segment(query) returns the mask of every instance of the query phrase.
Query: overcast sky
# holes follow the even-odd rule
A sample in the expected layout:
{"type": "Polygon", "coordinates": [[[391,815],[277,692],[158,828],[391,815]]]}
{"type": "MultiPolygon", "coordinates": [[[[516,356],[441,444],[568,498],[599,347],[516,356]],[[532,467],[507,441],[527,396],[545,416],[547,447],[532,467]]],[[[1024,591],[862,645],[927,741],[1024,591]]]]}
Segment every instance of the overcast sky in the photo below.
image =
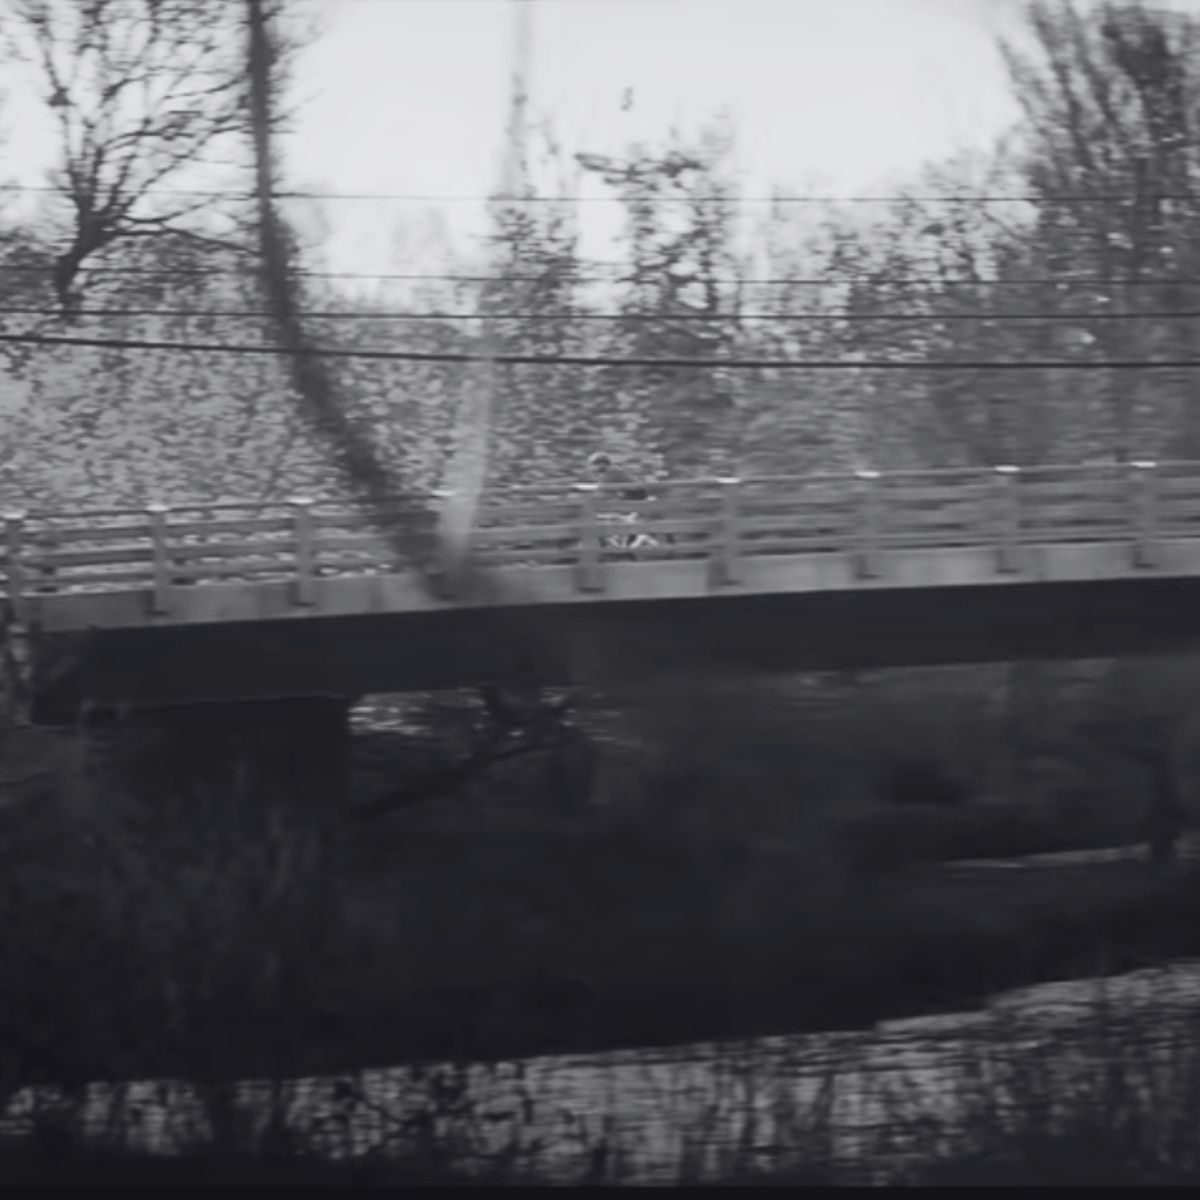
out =
{"type": "MultiPolygon", "coordinates": [[[[550,117],[566,150],[617,151],[632,139],[661,140],[673,124],[687,132],[723,108],[736,119],[745,191],[762,195],[773,185],[843,194],[885,190],[926,162],[967,146],[988,146],[1017,113],[996,46],[996,36],[1020,29],[1023,0],[530,0],[533,12],[531,105],[534,118],[550,117]],[[628,88],[635,103],[621,106],[628,88]]],[[[320,32],[299,68],[300,118],[287,147],[291,178],[300,187],[404,196],[481,197],[497,185],[513,45],[513,0],[293,0],[320,32]]],[[[479,202],[349,201],[325,205],[331,264],[338,270],[398,270],[420,260],[422,269],[447,260],[429,231],[439,218],[457,245],[466,249],[483,229],[479,202]]],[[[9,170],[32,182],[40,175],[45,149],[40,117],[17,98],[9,170]]],[[[614,208],[590,204],[585,251],[601,253],[614,208]]],[[[1200,0],[1168,0],[1172,7],[1200,10],[1200,0]]]]}
{"type": "MultiPolygon", "coordinates": [[[[533,30],[529,90],[534,118],[550,117],[567,150],[616,151],[632,139],[662,139],[673,124],[688,132],[723,108],[736,120],[746,191],[762,194],[775,184],[845,193],[871,189],[960,146],[988,142],[1012,120],[1015,109],[995,46],[995,33],[1019,19],[1020,0],[531,0],[533,30]],[[625,89],[632,89],[633,106],[623,111],[625,89]]],[[[301,90],[310,97],[302,130],[292,145],[291,166],[303,182],[345,191],[478,196],[497,185],[515,24],[511,0],[303,0],[324,31],[307,57],[301,90]]],[[[329,211],[341,259],[370,260],[384,245],[391,253],[420,250],[392,236],[400,214],[414,217],[428,205],[347,202],[329,211]]],[[[460,239],[480,229],[477,205],[447,202],[439,206],[460,239]]],[[[608,205],[589,205],[590,226],[601,237],[614,213],[608,205]]]]}

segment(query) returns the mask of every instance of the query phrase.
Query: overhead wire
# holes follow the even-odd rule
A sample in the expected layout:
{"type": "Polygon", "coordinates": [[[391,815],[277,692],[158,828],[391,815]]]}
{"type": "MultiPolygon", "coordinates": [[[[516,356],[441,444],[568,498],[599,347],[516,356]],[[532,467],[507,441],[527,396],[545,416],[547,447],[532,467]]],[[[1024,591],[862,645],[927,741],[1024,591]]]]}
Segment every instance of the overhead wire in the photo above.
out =
{"type": "Polygon", "coordinates": [[[264,344],[176,341],[146,339],[30,334],[0,334],[0,344],[40,347],[66,347],[265,356],[285,356],[453,364],[496,363],[508,366],[569,366],[606,368],[772,370],[1007,370],[1188,369],[1200,367],[1200,358],[1094,360],[866,359],[828,358],[802,359],[741,357],[635,356],[523,353],[484,354],[465,351],[418,351],[332,347],[290,348],[264,344]]]}
{"type": "MultiPolygon", "coordinates": [[[[653,205],[686,204],[762,205],[862,204],[1023,204],[1048,205],[1099,204],[1143,204],[1159,201],[1200,203],[1200,193],[1174,192],[1148,193],[1097,192],[1091,193],[862,194],[829,194],[729,195],[719,194],[638,196],[638,203],[653,205]]],[[[343,192],[315,189],[287,189],[272,193],[275,200],[316,200],[334,202],[485,204],[501,202],[494,196],[471,193],[399,193],[380,191],[343,192]]],[[[521,194],[503,198],[503,204],[622,204],[625,198],[615,193],[611,195],[567,195],[521,194]]],[[[219,199],[251,202],[254,194],[221,189],[156,187],[143,190],[140,195],[219,199]]],[[[0,193],[63,195],[63,190],[53,185],[13,182],[0,184],[0,193]]]]}
{"type": "MultiPolygon", "coordinates": [[[[475,312],[370,310],[361,311],[315,310],[304,312],[303,319],[354,321],[474,322],[489,319],[529,323],[562,323],[580,321],[600,321],[642,323],[669,323],[805,322],[852,323],[875,322],[932,323],[968,321],[1073,321],[1200,320],[1200,309],[1190,310],[1027,312],[730,312],[726,313],[586,311],[554,312],[507,312],[498,318],[475,312]]],[[[83,308],[72,315],[77,319],[148,318],[183,319],[269,319],[270,314],[260,309],[167,309],[151,307],[83,308]]],[[[0,306],[0,316],[61,317],[61,310],[44,307],[0,306]]]]}
{"type": "MultiPolygon", "coordinates": [[[[903,278],[891,281],[895,286],[970,287],[1094,287],[1106,290],[1145,287],[1200,287],[1200,278],[1170,278],[1113,280],[1092,276],[1073,277],[980,278],[976,279],[903,278]]],[[[309,279],[378,281],[395,280],[457,283],[470,282],[499,284],[544,281],[546,274],[482,273],[464,273],[452,271],[370,272],[305,269],[296,272],[298,277],[309,279]]],[[[85,269],[90,275],[183,278],[249,278],[248,272],[232,267],[149,267],[126,265],[89,265],[85,269]]],[[[705,282],[731,285],[815,287],[836,288],[877,278],[868,272],[839,274],[833,277],[761,276],[704,276],[705,282]]],[[[628,264],[596,262],[569,273],[578,282],[620,282],[611,276],[633,270],[628,264]]],[[[50,268],[45,264],[0,264],[0,274],[46,275],[50,268]]]]}
{"type": "MultiPolygon", "coordinates": [[[[1062,195],[1003,194],[959,195],[799,196],[696,196],[683,198],[690,203],[980,203],[1126,203],[1150,199],[1191,200],[1200,198],[1189,193],[1167,193],[1153,197],[1106,193],[1062,195]]],[[[1081,313],[770,313],[740,314],[736,319],[747,321],[1025,321],[1164,320],[1195,319],[1200,313],[1186,311],[1131,313],[1085,312],[1081,313]]],[[[917,286],[957,287],[1042,286],[1059,288],[1084,287],[1200,286],[1200,279],[1111,281],[1083,277],[1076,279],[905,280],[896,282],[917,286]]],[[[341,272],[301,271],[301,277],[333,280],[403,280],[454,283],[502,283],[540,280],[545,275],[477,274],[450,272],[341,272]]],[[[404,202],[491,202],[496,196],[334,192],[296,189],[276,193],[278,199],[373,200],[404,202]]],[[[88,269],[94,274],[178,277],[240,276],[238,269],[217,267],[161,268],[99,265],[88,269]]],[[[481,319],[476,313],[362,313],[315,311],[305,315],[319,320],[423,320],[452,321],[481,319]]],[[[252,319],[266,314],[247,310],[171,311],[171,309],[98,309],[81,316],[162,316],[252,319]]],[[[869,276],[865,273],[831,278],[765,277],[732,277],[718,282],[757,286],[839,287],[869,276]]],[[[642,314],[579,312],[570,314],[572,320],[634,320],[711,321],[735,318],[716,314],[642,314]]],[[[552,196],[528,195],[505,197],[504,203],[568,203],[621,202],[621,196],[552,196]]],[[[146,194],[250,200],[252,195],[215,189],[155,188],[146,194]]],[[[592,263],[573,273],[576,281],[601,280],[632,269],[621,263],[592,263]]],[[[0,192],[59,193],[54,185],[0,184],[0,192]]],[[[55,316],[50,310],[14,307],[1,310],[4,315],[55,316]]],[[[7,273],[42,273],[46,268],[29,264],[15,264],[4,268],[7,273]]],[[[511,320],[562,320],[558,314],[511,314],[511,320]]],[[[681,198],[647,197],[650,203],[669,203],[681,198]]],[[[260,353],[258,348],[245,348],[248,353],[260,353]]]]}

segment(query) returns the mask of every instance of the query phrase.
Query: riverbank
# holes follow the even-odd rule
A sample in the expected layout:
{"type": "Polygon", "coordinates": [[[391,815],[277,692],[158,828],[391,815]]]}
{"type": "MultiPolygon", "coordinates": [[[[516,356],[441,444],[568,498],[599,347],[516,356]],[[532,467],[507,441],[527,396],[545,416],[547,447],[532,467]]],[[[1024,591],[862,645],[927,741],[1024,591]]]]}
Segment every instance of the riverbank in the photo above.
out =
{"type": "Polygon", "coordinates": [[[349,1184],[366,1186],[563,1184],[816,1186],[833,1184],[1186,1184],[1200,1181],[1194,1122],[1200,1114],[1200,1047],[1194,1031],[1200,967],[1195,962],[1113,978],[1103,989],[1090,982],[1044,986],[994,998],[983,1013],[897,1023],[866,1033],[687,1046],[670,1053],[629,1053],[420,1071],[403,1068],[332,1079],[244,1085],[224,1093],[198,1085],[200,1113],[187,1100],[188,1085],[134,1084],[92,1091],[68,1109],[45,1107],[40,1140],[0,1148],[0,1177],[11,1183],[349,1184]],[[205,1125],[202,1113],[231,1115],[234,1096],[242,1119],[205,1125]],[[121,1141],[125,1152],[83,1145],[85,1136],[121,1141]]]}
{"type": "MultiPolygon", "coordinates": [[[[669,1045],[693,1041],[869,1027],[885,1019],[967,1010],[995,992],[1047,981],[1105,975],[1200,953],[1200,878],[1187,863],[1163,870],[1133,859],[1056,863],[1024,870],[930,864],[838,896],[819,912],[801,904],[775,908],[757,928],[712,922],[701,931],[676,928],[673,940],[641,922],[623,925],[621,908],[595,911],[590,924],[572,922],[570,910],[560,912],[560,926],[541,929],[542,969],[591,984],[573,1011],[567,999],[558,1006],[496,973],[420,989],[389,982],[387,964],[330,1000],[322,1037],[311,1045],[306,1069],[329,1070],[425,1059],[483,1059],[669,1045]]],[[[492,950],[520,962],[523,946],[499,937],[492,950]]],[[[664,870],[659,880],[668,892],[671,878],[664,870]]],[[[409,957],[409,969],[427,965],[409,957]]]]}
{"type": "MultiPolygon", "coordinates": [[[[399,1165],[340,1166],[312,1160],[306,1156],[284,1159],[252,1155],[203,1155],[169,1159],[149,1155],[105,1153],[80,1149],[50,1153],[23,1150],[0,1151],[0,1175],[7,1186],[312,1186],[424,1187],[537,1186],[537,1180],[476,1177],[452,1170],[399,1165]]],[[[1001,1152],[939,1163],[905,1181],[908,1186],[1193,1186],[1200,1183],[1200,1168],[1152,1168],[1128,1156],[1114,1154],[1099,1135],[1048,1139],[1031,1154],[1029,1145],[1014,1145],[1001,1152]]],[[[725,1187],[826,1187],[840,1184],[819,1166],[772,1172],[757,1172],[704,1181],[680,1180],[680,1186],[725,1187]]]]}
{"type": "Polygon", "coordinates": [[[939,863],[949,850],[1014,854],[1020,846],[1060,844],[1072,830],[1045,805],[977,804],[961,810],[853,812],[831,802],[799,804],[790,790],[698,797],[692,784],[633,812],[547,811],[498,804],[428,807],[384,821],[344,825],[297,876],[268,828],[254,822],[224,831],[192,808],[153,810],[154,824],[67,820],[45,807],[11,815],[5,873],[7,1002],[21,1081],[100,1078],[302,1076],[406,1062],[480,1061],[865,1027],[883,1019],[967,1009],[994,992],[1046,980],[1079,978],[1200,953],[1199,887],[1186,864],[1166,871],[1137,860],[1057,861],[1036,870],[939,863]]]}

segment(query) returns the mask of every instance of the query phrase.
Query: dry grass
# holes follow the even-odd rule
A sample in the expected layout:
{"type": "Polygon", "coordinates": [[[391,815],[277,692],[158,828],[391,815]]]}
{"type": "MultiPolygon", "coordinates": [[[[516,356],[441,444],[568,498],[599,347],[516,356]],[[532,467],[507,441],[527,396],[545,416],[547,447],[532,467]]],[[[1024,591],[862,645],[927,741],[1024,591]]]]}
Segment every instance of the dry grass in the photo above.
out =
{"type": "Polygon", "coordinates": [[[1200,1114],[1200,1042],[1181,1024],[1165,1042],[1146,1026],[1138,1030],[1098,998],[1091,1020],[1069,1033],[1044,1035],[1033,1047],[1013,1048],[1020,1030],[1000,1027],[959,1045],[954,1081],[939,1105],[918,1078],[901,1076],[857,1077],[832,1057],[818,1086],[803,1103],[797,1099],[794,1059],[771,1059],[744,1047],[715,1050],[708,1066],[716,1087],[710,1105],[674,1116],[669,1096],[656,1106],[659,1119],[676,1120],[677,1159],[660,1162],[651,1176],[636,1147],[617,1134],[609,1118],[622,1104],[621,1095],[595,1096],[576,1122],[578,1141],[571,1178],[542,1172],[534,1096],[516,1078],[512,1105],[527,1112],[485,1163],[471,1152],[489,1118],[478,1106],[463,1072],[445,1070],[430,1076],[425,1107],[416,1117],[376,1106],[376,1149],[341,1162],[315,1158],[300,1140],[283,1138],[269,1120],[261,1125],[258,1140],[232,1143],[214,1131],[177,1157],[163,1158],[89,1146],[59,1123],[43,1127],[37,1140],[0,1149],[6,1182],[136,1184],[348,1184],[360,1186],[647,1182],[764,1186],[819,1186],[868,1182],[928,1185],[1180,1185],[1200,1182],[1200,1145],[1194,1136],[1200,1114]],[[857,1150],[849,1152],[834,1097],[852,1090],[879,1093],[877,1116],[860,1134],[857,1150]]]}

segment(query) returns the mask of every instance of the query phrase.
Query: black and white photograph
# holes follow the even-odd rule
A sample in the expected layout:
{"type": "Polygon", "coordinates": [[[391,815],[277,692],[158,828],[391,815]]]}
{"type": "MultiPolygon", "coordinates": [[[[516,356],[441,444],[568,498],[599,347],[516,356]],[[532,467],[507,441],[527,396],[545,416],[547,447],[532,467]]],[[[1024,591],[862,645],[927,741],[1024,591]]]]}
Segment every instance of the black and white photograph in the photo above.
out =
{"type": "Polygon", "coordinates": [[[719,1187],[1200,1185],[1200,0],[0,0],[0,1184],[15,1186],[719,1187]]]}

